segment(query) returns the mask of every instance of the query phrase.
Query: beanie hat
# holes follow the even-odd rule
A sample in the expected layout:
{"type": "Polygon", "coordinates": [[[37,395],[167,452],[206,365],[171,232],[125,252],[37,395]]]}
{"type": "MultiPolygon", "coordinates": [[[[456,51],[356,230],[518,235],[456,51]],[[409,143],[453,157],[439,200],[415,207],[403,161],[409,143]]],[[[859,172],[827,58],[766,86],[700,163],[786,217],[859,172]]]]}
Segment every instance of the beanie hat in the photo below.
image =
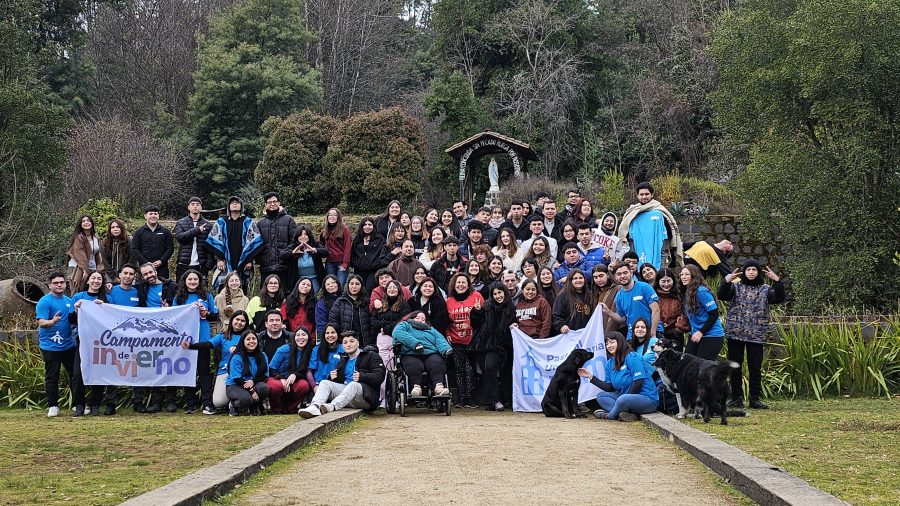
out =
{"type": "Polygon", "coordinates": [[[763,272],[760,264],[757,260],[753,259],[748,259],[743,263],[741,270],[741,282],[746,285],[751,286],[755,286],[763,284],[763,272]],[[749,280],[746,275],[746,270],[750,267],[754,267],[757,269],[758,273],[757,277],[753,280],[749,280]]]}

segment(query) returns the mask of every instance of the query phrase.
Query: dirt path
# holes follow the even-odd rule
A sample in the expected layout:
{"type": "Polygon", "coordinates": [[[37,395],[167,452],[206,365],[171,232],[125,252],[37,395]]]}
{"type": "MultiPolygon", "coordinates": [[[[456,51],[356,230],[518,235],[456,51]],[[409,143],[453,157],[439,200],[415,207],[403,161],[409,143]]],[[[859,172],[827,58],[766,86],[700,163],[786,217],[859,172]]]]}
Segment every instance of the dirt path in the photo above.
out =
{"type": "Polygon", "coordinates": [[[472,410],[455,410],[451,417],[415,411],[404,419],[396,415],[373,415],[359,431],[347,437],[333,450],[317,452],[266,482],[260,490],[240,502],[253,505],[326,504],[532,504],[646,504],[661,503],[730,505],[733,501],[714,486],[709,473],[661,439],[652,436],[637,423],[602,422],[593,418],[576,420],[548,419],[538,414],[489,413],[472,410]]]}

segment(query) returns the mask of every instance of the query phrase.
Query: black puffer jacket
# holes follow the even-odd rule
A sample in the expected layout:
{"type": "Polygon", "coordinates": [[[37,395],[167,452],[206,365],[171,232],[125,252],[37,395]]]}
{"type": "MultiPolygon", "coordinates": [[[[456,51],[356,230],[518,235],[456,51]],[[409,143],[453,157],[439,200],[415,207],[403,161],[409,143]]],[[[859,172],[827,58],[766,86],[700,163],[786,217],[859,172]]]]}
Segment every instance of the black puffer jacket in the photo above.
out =
{"type": "Polygon", "coordinates": [[[374,337],[370,336],[371,332],[371,315],[368,308],[368,300],[360,296],[355,300],[345,293],[333,303],[329,316],[328,321],[338,329],[339,333],[352,330],[359,332],[361,343],[366,346],[375,343],[374,337]]]}
{"type": "Polygon", "coordinates": [[[354,238],[351,248],[351,258],[350,265],[356,270],[370,272],[375,271],[387,265],[385,258],[385,239],[376,234],[373,234],[368,245],[365,245],[361,237],[354,238]]]}
{"type": "MultiPolygon", "coordinates": [[[[359,373],[358,382],[363,386],[363,397],[370,407],[364,411],[371,412],[376,410],[380,404],[381,385],[384,381],[386,372],[385,367],[376,347],[367,345],[356,358],[355,371],[359,373]]],[[[336,367],[337,375],[334,381],[341,384],[345,383],[345,367],[350,357],[346,354],[342,354],[341,358],[336,367]]]]}
{"type": "Polygon", "coordinates": [[[394,311],[388,307],[384,307],[380,310],[376,310],[372,316],[373,322],[373,329],[376,334],[379,330],[387,335],[391,335],[396,324],[405,316],[410,313],[410,307],[408,302],[404,301],[398,310],[394,311]]]}
{"type": "Polygon", "coordinates": [[[132,237],[132,253],[138,261],[138,265],[159,260],[166,267],[174,251],[174,246],[171,232],[165,227],[161,225],[157,225],[155,230],[151,230],[146,224],[136,230],[132,237]]]}
{"type": "Polygon", "coordinates": [[[272,215],[267,214],[257,222],[257,226],[263,239],[264,249],[256,258],[262,273],[266,273],[289,269],[289,264],[284,260],[290,258],[293,247],[293,242],[297,226],[292,217],[282,209],[272,215]]]}
{"type": "Polygon", "coordinates": [[[215,260],[213,256],[207,248],[206,241],[209,234],[212,228],[212,223],[201,216],[197,222],[197,227],[189,215],[178,220],[174,227],[174,235],[180,246],[177,258],[177,264],[186,266],[190,265],[191,255],[195,238],[197,242],[198,264],[204,269],[210,269],[214,266],[215,260]],[[200,226],[205,227],[205,230],[201,232],[200,226]]]}

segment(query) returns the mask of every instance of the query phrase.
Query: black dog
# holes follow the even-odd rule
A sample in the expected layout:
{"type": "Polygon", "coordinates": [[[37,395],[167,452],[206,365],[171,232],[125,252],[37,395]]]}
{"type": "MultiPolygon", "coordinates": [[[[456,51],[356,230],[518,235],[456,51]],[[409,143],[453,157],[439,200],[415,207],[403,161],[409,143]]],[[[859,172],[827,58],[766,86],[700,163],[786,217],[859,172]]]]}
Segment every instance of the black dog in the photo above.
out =
{"type": "Polygon", "coordinates": [[[727,425],[728,412],[726,408],[727,392],[727,380],[731,369],[738,368],[738,364],[732,361],[717,362],[674,351],[663,344],[657,344],[660,350],[654,365],[667,387],[675,393],[680,408],[676,418],[683,418],[689,409],[698,413],[698,408],[702,408],[704,422],[708,423],[713,413],[718,413],[721,417],[721,425],[727,425]]]}
{"type": "Polygon", "coordinates": [[[557,417],[574,418],[579,415],[578,404],[578,393],[581,379],[578,375],[578,369],[594,357],[593,352],[581,349],[574,349],[556,370],[542,400],[541,407],[546,417],[557,417]]]}

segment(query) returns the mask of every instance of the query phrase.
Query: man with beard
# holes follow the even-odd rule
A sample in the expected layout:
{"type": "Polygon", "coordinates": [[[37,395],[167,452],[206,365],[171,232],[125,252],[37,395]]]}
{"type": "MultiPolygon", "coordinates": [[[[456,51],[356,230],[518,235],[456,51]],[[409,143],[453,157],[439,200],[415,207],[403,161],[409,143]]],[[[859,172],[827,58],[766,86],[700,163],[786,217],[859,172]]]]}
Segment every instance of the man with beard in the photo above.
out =
{"type": "Polygon", "coordinates": [[[275,192],[269,192],[264,195],[265,209],[265,216],[260,219],[257,224],[265,248],[256,258],[260,268],[260,282],[262,283],[269,274],[277,274],[283,286],[290,286],[288,259],[292,258],[293,243],[297,226],[292,217],[281,207],[279,195],[275,192]]]}
{"type": "Polygon", "coordinates": [[[621,240],[630,240],[633,251],[638,255],[639,264],[648,263],[652,264],[657,270],[664,265],[668,265],[673,258],[679,266],[683,263],[683,253],[680,235],[677,224],[671,212],[654,198],[654,190],[650,182],[639,183],[636,189],[638,203],[628,208],[623,216],[618,235],[621,240]]]}

